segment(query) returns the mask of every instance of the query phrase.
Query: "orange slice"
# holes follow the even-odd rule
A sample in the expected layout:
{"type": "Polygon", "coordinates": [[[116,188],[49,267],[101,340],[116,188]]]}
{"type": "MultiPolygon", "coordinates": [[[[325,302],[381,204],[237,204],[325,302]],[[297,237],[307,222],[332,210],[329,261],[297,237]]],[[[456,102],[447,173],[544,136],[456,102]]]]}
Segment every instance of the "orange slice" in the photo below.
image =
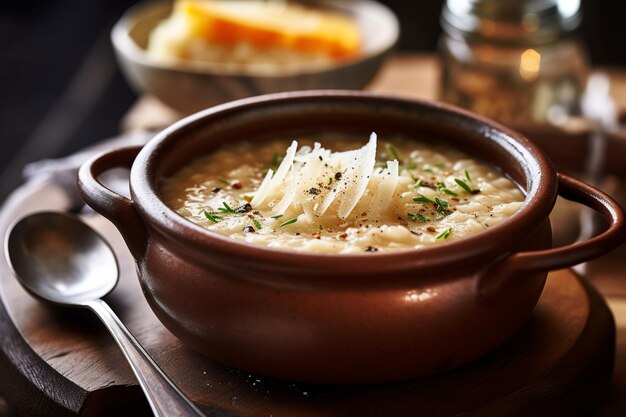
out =
{"type": "Polygon", "coordinates": [[[237,0],[180,0],[176,6],[176,13],[183,13],[191,26],[190,30],[194,35],[211,42],[228,46],[243,42],[248,43],[260,49],[282,48],[312,54],[323,54],[336,59],[346,59],[356,55],[360,47],[360,37],[357,25],[353,20],[338,14],[286,3],[279,1],[237,0]]]}

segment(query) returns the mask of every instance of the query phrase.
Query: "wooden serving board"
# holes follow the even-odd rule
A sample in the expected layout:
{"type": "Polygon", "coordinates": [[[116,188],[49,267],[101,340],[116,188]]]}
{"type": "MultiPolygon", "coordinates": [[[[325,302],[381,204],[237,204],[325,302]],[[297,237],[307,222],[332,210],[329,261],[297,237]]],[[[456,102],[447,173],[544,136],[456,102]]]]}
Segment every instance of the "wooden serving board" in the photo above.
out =
{"type": "MultiPolygon", "coordinates": [[[[521,330],[501,348],[474,363],[440,375],[400,383],[360,386],[328,386],[299,384],[260,377],[216,363],[186,348],[159,323],[142,296],[132,261],[117,231],[104,219],[94,214],[85,214],[84,219],[102,233],[117,251],[121,268],[121,282],[107,301],[164,370],[191,399],[211,416],[273,417],[406,416],[564,416],[585,415],[598,406],[609,389],[613,366],[615,335],[613,318],[601,296],[569,269],[552,273],[536,310],[521,330]]],[[[56,309],[40,304],[23,291],[11,274],[3,256],[0,260],[0,393],[19,414],[35,416],[133,416],[150,415],[146,403],[124,358],[100,323],[86,311],[56,309]]],[[[11,222],[29,212],[69,208],[70,200],[63,189],[46,180],[26,184],[11,196],[0,213],[0,234],[4,236],[11,222]]]]}

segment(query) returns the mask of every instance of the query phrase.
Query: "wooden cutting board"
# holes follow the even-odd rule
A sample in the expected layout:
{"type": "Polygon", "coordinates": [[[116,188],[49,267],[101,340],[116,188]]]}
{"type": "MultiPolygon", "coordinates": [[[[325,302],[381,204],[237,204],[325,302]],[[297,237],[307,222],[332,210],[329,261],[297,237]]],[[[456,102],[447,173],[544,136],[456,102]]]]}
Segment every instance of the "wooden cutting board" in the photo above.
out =
{"type": "MultiPolygon", "coordinates": [[[[132,261],[117,231],[104,219],[94,214],[85,214],[84,218],[110,241],[120,258],[121,282],[108,300],[113,308],[163,369],[188,396],[211,416],[329,417],[350,416],[563,416],[584,415],[599,405],[608,391],[612,374],[615,339],[613,318],[601,296],[569,269],[551,273],[539,303],[531,318],[509,342],[491,354],[467,366],[437,376],[390,384],[342,387],[299,384],[269,379],[233,369],[207,359],[185,347],[160,324],[147,305],[141,293],[132,261]]],[[[19,414],[37,416],[133,416],[150,415],[146,403],[124,358],[100,323],[86,311],[56,309],[40,304],[23,291],[12,276],[3,256],[0,260],[0,392],[19,414]]],[[[29,212],[67,209],[72,201],[61,188],[44,180],[29,183],[16,191],[0,211],[0,234],[4,236],[10,223],[29,212]]]]}

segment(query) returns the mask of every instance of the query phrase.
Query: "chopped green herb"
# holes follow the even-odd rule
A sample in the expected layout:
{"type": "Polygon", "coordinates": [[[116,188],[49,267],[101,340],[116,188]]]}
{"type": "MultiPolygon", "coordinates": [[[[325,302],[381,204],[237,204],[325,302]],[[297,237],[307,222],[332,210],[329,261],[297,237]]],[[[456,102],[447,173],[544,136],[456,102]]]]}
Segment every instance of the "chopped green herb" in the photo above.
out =
{"type": "Polygon", "coordinates": [[[428,221],[425,216],[422,216],[424,215],[417,213],[419,214],[411,213],[407,213],[408,218],[412,221],[417,221],[419,220],[423,222],[427,222],[428,221]]]}
{"type": "Polygon", "coordinates": [[[444,217],[446,217],[452,214],[452,211],[449,210],[441,206],[438,206],[437,208],[437,212],[441,214],[444,217]]]}
{"type": "Polygon", "coordinates": [[[446,208],[450,205],[447,201],[439,199],[440,198],[436,197],[434,202],[436,206],[436,211],[445,217],[453,213],[452,212],[446,208]]]}
{"type": "Polygon", "coordinates": [[[278,219],[284,216],[283,215],[283,214],[277,214],[279,215],[272,216],[270,217],[274,219],[278,219]]]}
{"type": "Polygon", "coordinates": [[[455,179],[455,182],[463,189],[467,192],[470,193],[472,193],[472,189],[462,180],[458,179],[455,179]]]}
{"type": "Polygon", "coordinates": [[[328,185],[331,185],[333,181],[333,177],[329,177],[328,181],[328,185]]]}
{"type": "Polygon", "coordinates": [[[425,196],[421,194],[420,193],[419,197],[413,198],[414,203],[415,202],[426,203],[434,203],[436,202],[432,200],[425,196]]]}
{"type": "Polygon", "coordinates": [[[386,148],[389,155],[393,157],[396,160],[401,163],[401,160],[395,147],[389,144],[387,144],[386,148]]]}
{"type": "Polygon", "coordinates": [[[437,163],[437,164],[432,165],[441,170],[445,169],[445,164],[441,163],[437,163]]]}
{"type": "Polygon", "coordinates": [[[204,216],[210,221],[214,223],[217,223],[224,218],[217,216],[211,214],[205,210],[206,211],[203,211],[204,216]]]}
{"type": "Polygon", "coordinates": [[[412,170],[417,168],[417,165],[414,163],[408,163],[404,165],[404,168],[408,170],[412,170]]]}
{"type": "Polygon", "coordinates": [[[444,230],[436,236],[436,239],[448,239],[452,232],[452,228],[450,227],[444,230]]]}
{"type": "Polygon", "coordinates": [[[433,170],[425,166],[425,167],[422,168],[422,171],[432,173],[433,171],[433,170]]]}
{"type": "Polygon", "coordinates": [[[253,223],[257,230],[261,230],[262,229],[262,225],[261,224],[258,220],[254,219],[253,218],[253,223]]]}
{"type": "Polygon", "coordinates": [[[319,227],[320,232],[323,231],[324,227],[323,229],[323,225],[320,224],[319,227]]]}
{"type": "Polygon", "coordinates": [[[223,206],[225,207],[219,207],[218,210],[219,211],[222,213],[236,213],[236,211],[231,208],[226,202],[223,202],[223,206]]]}
{"type": "Polygon", "coordinates": [[[229,185],[230,185],[230,182],[228,180],[221,178],[220,177],[219,181],[224,184],[229,185]]]}
{"type": "Polygon", "coordinates": [[[280,227],[282,227],[293,224],[293,223],[297,222],[298,218],[297,217],[292,219],[291,219],[281,224],[280,227]]]}
{"type": "Polygon", "coordinates": [[[282,154],[274,153],[272,157],[271,164],[272,167],[276,167],[282,162],[283,158],[282,154]]]}
{"type": "Polygon", "coordinates": [[[469,174],[467,169],[464,170],[466,171],[464,171],[466,179],[471,183],[473,182],[469,174]]]}
{"type": "Polygon", "coordinates": [[[421,187],[423,183],[423,180],[421,179],[417,179],[416,184],[415,182],[414,188],[416,188],[416,189],[421,187]]]}
{"type": "Polygon", "coordinates": [[[439,191],[440,191],[452,196],[456,196],[458,194],[454,192],[446,187],[444,183],[440,182],[439,181],[436,185],[439,191]]]}

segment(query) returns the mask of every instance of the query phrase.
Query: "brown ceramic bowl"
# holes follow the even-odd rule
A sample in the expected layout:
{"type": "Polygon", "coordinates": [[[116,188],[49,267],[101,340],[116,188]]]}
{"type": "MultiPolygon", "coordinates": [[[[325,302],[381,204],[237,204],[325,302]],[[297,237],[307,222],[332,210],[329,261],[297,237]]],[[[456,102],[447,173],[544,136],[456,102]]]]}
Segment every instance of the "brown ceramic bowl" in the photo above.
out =
{"type": "Polygon", "coordinates": [[[142,287],[152,309],[167,328],[189,346],[218,361],[264,375],[302,381],[330,383],[365,383],[404,379],[445,370],[484,355],[510,337],[530,315],[542,291],[548,270],[569,267],[605,253],[625,240],[624,212],[608,195],[570,177],[558,174],[543,153],[525,137],[496,123],[446,105],[358,92],[327,91],[288,93],[251,98],[215,107],[188,117],[158,134],[145,148],[125,148],[100,155],[81,167],[78,184],[86,202],[118,226],[137,262],[142,287]],[[500,167],[526,191],[526,202],[514,216],[495,227],[462,240],[423,249],[397,252],[338,255],[303,253],[256,246],[208,231],[176,214],[159,197],[159,182],[192,160],[225,143],[241,140],[255,141],[274,136],[322,137],[328,131],[357,134],[364,138],[373,130],[383,137],[394,134],[440,143],[445,142],[500,167]],[[549,215],[558,194],[598,210],[611,223],[607,231],[587,241],[552,250],[549,215]],[[104,188],[96,177],[114,166],[131,166],[130,185],[132,200],[104,188]]]}

